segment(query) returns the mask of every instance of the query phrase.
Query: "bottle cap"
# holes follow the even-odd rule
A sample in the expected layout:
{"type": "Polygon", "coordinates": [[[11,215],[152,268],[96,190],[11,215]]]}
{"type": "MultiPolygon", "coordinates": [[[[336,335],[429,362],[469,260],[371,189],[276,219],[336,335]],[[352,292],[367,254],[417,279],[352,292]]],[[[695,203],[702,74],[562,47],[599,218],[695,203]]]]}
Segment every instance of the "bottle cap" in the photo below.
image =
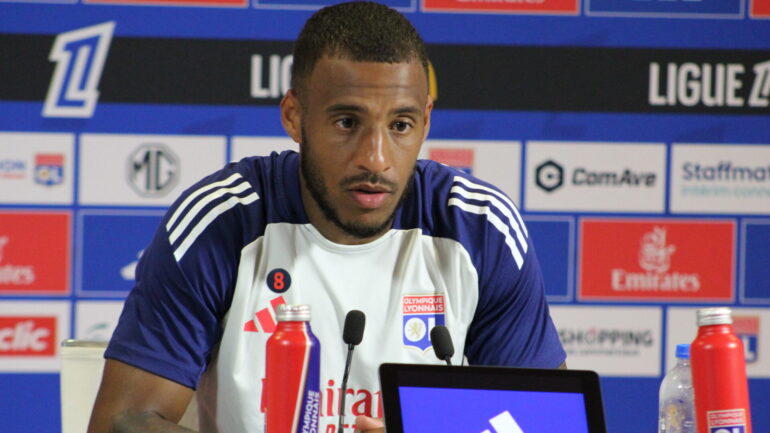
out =
{"type": "Polygon", "coordinates": [[[732,324],[731,309],[727,307],[718,307],[716,308],[705,308],[697,310],[697,325],[700,326],[724,324],[732,324]]]}
{"type": "Polygon", "coordinates": [[[286,304],[281,304],[276,309],[276,317],[279,322],[284,321],[310,321],[311,311],[310,306],[305,304],[290,305],[286,304]]]}
{"type": "Polygon", "coordinates": [[[689,352],[690,344],[677,344],[676,349],[676,358],[683,359],[689,359],[689,352]]]}

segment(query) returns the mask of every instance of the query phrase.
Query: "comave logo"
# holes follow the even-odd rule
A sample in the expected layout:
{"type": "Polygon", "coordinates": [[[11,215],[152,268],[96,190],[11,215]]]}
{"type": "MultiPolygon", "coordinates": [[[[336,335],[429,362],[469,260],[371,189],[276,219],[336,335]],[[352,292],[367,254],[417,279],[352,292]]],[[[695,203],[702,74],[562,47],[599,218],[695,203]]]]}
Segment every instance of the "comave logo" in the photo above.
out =
{"type": "Polygon", "coordinates": [[[59,34],[56,39],[48,59],[57,64],[46,98],[42,115],[48,117],[90,118],[93,114],[99,95],[98,86],[116,23],[112,21],[59,34]]]}
{"type": "MultiPolygon", "coordinates": [[[[519,426],[509,411],[505,411],[488,420],[489,422],[495,430],[495,433],[525,433],[519,426]]],[[[488,429],[485,430],[480,433],[493,433],[488,429]]]]}

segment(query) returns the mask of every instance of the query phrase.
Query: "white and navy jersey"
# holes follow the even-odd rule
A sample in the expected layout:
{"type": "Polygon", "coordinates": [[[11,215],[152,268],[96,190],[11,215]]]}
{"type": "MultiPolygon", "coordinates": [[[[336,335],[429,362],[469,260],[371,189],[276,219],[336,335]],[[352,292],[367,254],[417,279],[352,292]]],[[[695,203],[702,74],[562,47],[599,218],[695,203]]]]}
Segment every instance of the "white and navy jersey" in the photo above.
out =
{"type": "Polygon", "coordinates": [[[392,229],[373,242],[362,245],[338,245],[326,239],[309,223],[300,196],[299,155],[291,151],[264,157],[253,157],[231,164],[187,190],[170,209],[138,265],[136,285],[126,300],[124,311],[105,355],[197,390],[202,431],[259,432],[263,430],[262,391],[266,342],[275,326],[275,312],[277,304],[310,304],[312,312],[311,328],[321,342],[321,432],[333,433],[337,425],[339,389],[347,351],[341,337],[345,313],[356,308],[366,313],[367,323],[363,340],[354,353],[345,410],[347,423],[352,423],[355,415],[383,416],[377,369],[382,362],[439,363],[430,345],[429,330],[438,323],[448,327],[456,350],[452,363],[460,364],[464,354],[471,364],[557,368],[566,358],[548,311],[539,266],[523,220],[510,200],[494,187],[454,169],[431,161],[418,160],[412,191],[396,214],[392,229]]]}

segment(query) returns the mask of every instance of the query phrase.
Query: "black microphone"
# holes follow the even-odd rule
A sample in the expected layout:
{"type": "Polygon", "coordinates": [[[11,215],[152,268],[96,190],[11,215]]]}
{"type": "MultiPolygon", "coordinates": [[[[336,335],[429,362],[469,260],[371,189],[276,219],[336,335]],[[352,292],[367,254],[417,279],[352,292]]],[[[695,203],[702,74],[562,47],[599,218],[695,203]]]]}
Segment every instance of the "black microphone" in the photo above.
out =
{"type": "Polygon", "coordinates": [[[345,403],[347,383],[352,359],[352,354],[355,346],[361,343],[366,321],[365,315],[362,311],[356,310],[352,310],[347,313],[344,324],[343,333],[343,340],[348,346],[347,358],[341,388],[341,393],[339,401],[339,418],[338,433],[343,433],[343,423],[345,403]]]}
{"type": "Polygon", "coordinates": [[[430,331],[430,336],[435,355],[440,359],[445,361],[448,366],[451,366],[451,358],[454,354],[454,349],[450,334],[447,328],[442,325],[437,325],[430,331]]]}

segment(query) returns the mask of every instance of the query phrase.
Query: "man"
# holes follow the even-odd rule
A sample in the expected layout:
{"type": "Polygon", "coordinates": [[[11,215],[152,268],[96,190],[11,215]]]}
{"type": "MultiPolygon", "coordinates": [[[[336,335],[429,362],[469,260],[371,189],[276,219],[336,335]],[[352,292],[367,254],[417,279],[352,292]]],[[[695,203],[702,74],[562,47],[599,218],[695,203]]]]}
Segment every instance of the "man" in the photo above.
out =
{"type": "Polygon", "coordinates": [[[289,136],[300,145],[300,151],[246,159],[230,165],[189,189],[171,208],[138,266],[136,286],[129,296],[119,324],[107,350],[104,376],[88,432],[187,432],[176,424],[197,388],[202,431],[261,432],[264,424],[261,402],[265,344],[271,332],[273,308],[282,302],[312,306],[312,326],[321,343],[321,432],[334,432],[338,414],[337,403],[345,353],[341,340],[343,316],[352,308],[365,311],[369,324],[354,360],[345,412],[361,431],[380,427],[381,405],[376,369],[383,362],[437,363],[427,340],[428,324],[446,324],[457,347],[456,365],[466,356],[470,363],[557,368],[566,359],[546,306],[539,267],[522,219],[509,199],[491,185],[440,164],[416,159],[428,132],[433,104],[428,91],[428,59],[420,37],[405,17],[382,5],[360,1],[321,9],[307,22],[296,44],[291,89],[281,103],[281,121],[289,136]]]}

